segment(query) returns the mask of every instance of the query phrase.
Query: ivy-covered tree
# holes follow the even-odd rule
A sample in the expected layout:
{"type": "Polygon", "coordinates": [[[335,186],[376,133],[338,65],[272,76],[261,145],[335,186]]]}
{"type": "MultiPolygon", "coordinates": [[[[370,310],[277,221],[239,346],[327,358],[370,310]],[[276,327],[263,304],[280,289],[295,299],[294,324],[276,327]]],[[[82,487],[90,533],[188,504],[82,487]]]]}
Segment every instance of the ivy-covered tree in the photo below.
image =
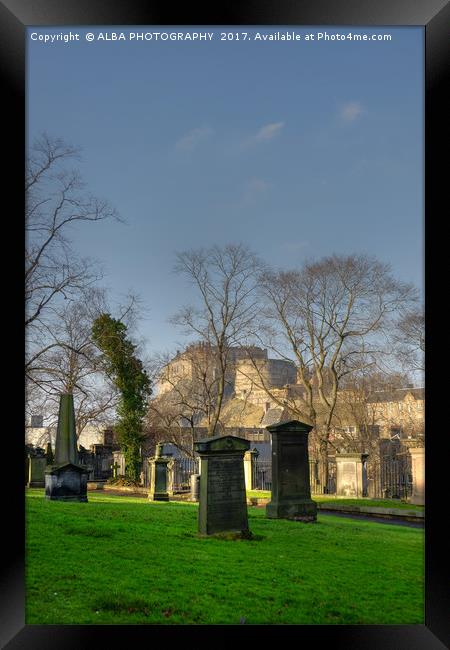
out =
{"type": "Polygon", "coordinates": [[[136,346],[127,337],[127,326],[119,320],[115,319],[109,314],[104,313],[94,320],[91,337],[102,353],[103,357],[104,369],[116,386],[120,395],[117,411],[118,421],[116,428],[118,439],[125,457],[126,471],[127,476],[135,481],[139,480],[140,450],[142,436],[143,420],[147,410],[147,399],[151,393],[151,383],[141,361],[135,354],[136,346]]]}

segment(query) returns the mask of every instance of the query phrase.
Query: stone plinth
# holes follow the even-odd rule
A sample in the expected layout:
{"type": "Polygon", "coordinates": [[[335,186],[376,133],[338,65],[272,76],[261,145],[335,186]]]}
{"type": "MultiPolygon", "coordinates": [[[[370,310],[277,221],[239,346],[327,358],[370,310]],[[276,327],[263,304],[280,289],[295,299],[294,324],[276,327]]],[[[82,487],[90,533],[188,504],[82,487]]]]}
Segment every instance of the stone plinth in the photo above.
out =
{"type": "Polygon", "coordinates": [[[249,448],[250,444],[247,440],[233,436],[218,436],[200,440],[194,443],[194,449],[201,457],[201,467],[198,526],[199,534],[210,535],[218,533],[238,533],[244,535],[249,535],[243,456],[249,448]]]}
{"type": "Polygon", "coordinates": [[[366,461],[368,454],[346,453],[336,455],[336,496],[359,497],[363,497],[367,496],[367,484],[366,461]]]}
{"type": "Polygon", "coordinates": [[[253,488],[254,465],[259,455],[258,449],[253,449],[245,452],[244,457],[244,466],[245,484],[246,490],[252,490],[253,488]]]}
{"type": "Polygon", "coordinates": [[[157,444],[156,447],[155,456],[149,460],[151,473],[151,479],[148,499],[154,501],[169,501],[168,484],[168,465],[171,459],[167,457],[162,456],[162,444],[157,444]]]}
{"type": "Polygon", "coordinates": [[[69,463],[61,466],[47,468],[45,476],[45,495],[47,499],[53,500],[68,501],[87,502],[87,491],[88,471],[83,467],[69,463]]]}
{"type": "Polygon", "coordinates": [[[317,505],[311,498],[308,450],[308,435],[312,427],[304,423],[295,420],[275,425],[266,427],[272,437],[272,497],[266,508],[266,516],[270,518],[280,518],[293,519],[308,522],[317,520],[317,505]]]}
{"type": "Polygon", "coordinates": [[[409,453],[411,454],[412,466],[413,487],[412,494],[410,498],[410,502],[417,505],[425,505],[425,451],[424,447],[419,447],[417,448],[410,448],[409,453]]]}
{"type": "Polygon", "coordinates": [[[47,464],[46,457],[29,457],[28,472],[28,476],[27,487],[44,487],[45,483],[45,471],[47,464]]]}
{"type": "Polygon", "coordinates": [[[72,501],[87,502],[87,483],[89,470],[85,467],[78,464],[78,457],[74,408],[72,394],[62,394],[60,400],[59,413],[55,447],[55,463],[46,467],[45,474],[45,497],[50,500],[72,501]]]}
{"type": "Polygon", "coordinates": [[[199,501],[200,485],[200,474],[192,474],[190,477],[190,497],[191,501],[197,502],[199,501]]]}

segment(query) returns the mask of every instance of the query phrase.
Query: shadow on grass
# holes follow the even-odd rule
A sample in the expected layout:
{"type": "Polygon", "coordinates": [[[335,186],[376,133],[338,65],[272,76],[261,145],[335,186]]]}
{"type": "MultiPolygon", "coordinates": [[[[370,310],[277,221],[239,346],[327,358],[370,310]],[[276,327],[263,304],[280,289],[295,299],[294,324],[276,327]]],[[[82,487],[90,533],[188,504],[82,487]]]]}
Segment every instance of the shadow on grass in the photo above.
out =
{"type": "Polygon", "coordinates": [[[266,538],[262,535],[257,535],[249,531],[244,531],[240,532],[229,532],[217,533],[209,535],[198,533],[194,535],[197,539],[207,540],[230,541],[260,541],[266,538]]]}
{"type": "Polygon", "coordinates": [[[147,616],[151,613],[151,607],[145,599],[133,598],[129,598],[118,594],[110,597],[103,597],[95,602],[92,608],[94,612],[106,611],[119,614],[124,613],[138,613],[147,616]]]}
{"type": "Polygon", "coordinates": [[[83,528],[79,528],[72,526],[64,526],[64,534],[86,536],[90,538],[113,538],[113,531],[107,530],[102,529],[97,527],[91,526],[83,528]]]}

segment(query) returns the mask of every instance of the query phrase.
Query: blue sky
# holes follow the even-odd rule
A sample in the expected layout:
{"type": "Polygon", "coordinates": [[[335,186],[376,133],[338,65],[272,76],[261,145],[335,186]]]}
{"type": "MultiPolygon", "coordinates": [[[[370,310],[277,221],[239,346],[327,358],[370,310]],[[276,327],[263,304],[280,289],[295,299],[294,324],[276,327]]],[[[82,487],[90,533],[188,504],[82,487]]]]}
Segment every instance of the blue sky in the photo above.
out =
{"type": "Polygon", "coordinates": [[[100,259],[105,269],[104,284],[118,297],[132,290],[140,295],[148,311],[140,329],[148,342],[149,352],[173,349],[183,338],[166,320],[190,297],[185,281],[172,272],[175,251],[219,243],[244,242],[274,266],[293,267],[305,260],[335,253],[365,252],[391,264],[396,276],[423,288],[423,143],[423,28],[342,28],[294,27],[170,28],[140,27],[67,28],[28,28],[27,128],[30,141],[44,131],[83,148],[83,161],[79,166],[91,192],[110,201],[128,223],[90,224],[73,231],[73,243],[81,255],[100,259]],[[392,41],[264,42],[219,40],[221,31],[294,32],[303,36],[308,33],[391,33],[392,41]],[[165,31],[215,32],[213,41],[85,41],[86,32],[165,31]],[[71,43],[32,41],[29,34],[54,34],[71,32],[80,34],[80,40],[71,43]]]}

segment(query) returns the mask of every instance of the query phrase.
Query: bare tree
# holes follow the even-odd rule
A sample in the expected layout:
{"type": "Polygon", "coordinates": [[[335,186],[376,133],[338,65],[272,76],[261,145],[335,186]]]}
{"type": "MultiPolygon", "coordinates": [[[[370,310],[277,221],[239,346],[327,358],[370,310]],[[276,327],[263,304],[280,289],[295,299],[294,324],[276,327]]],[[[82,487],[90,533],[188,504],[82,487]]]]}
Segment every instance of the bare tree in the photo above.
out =
{"type": "Polygon", "coordinates": [[[26,240],[25,262],[26,334],[27,349],[26,354],[26,366],[33,365],[41,353],[47,351],[45,328],[55,315],[54,309],[62,299],[74,299],[89,287],[93,286],[101,276],[98,266],[90,260],[77,257],[70,244],[70,230],[76,224],[119,218],[117,212],[105,201],[92,196],[87,190],[78,171],[67,166],[75,159],[79,159],[79,150],[69,145],[59,138],[52,138],[44,134],[32,143],[26,165],[25,191],[26,195],[26,212],[25,216],[26,240]]]}
{"type": "Polygon", "coordinates": [[[425,320],[423,308],[418,308],[413,310],[409,310],[401,316],[397,322],[397,326],[394,332],[393,339],[398,358],[405,369],[413,372],[422,374],[425,369],[424,365],[425,349],[425,320]]]}
{"type": "MultiPolygon", "coordinates": [[[[179,395],[177,391],[166,394],[160,398],[155,399],[150,402],[147,419],[145,426],[145,434],[155,438],[155,442],[170,442],[186,455],[193,457],[193,445],[196,438],[195,432],[197,423],[195,415],[195,411],[191,411],[189,406],[184,406],[179,400],[179,395]]],[[[184,395],[182,399],[184,402],[184,395]]]]}
{"type": "Polygon", "coordinates": [[[106,373],[101,361],[101,355],[92,339],[92,324],[97,317],[106,311],[116,311],[121,321],[128,324],[132,330],[136,327],[137,317],[140,307],[138,299],[132,295],[127,296],[125,302],[119,305],[113,310],[107,299],[106,289],[93,287],[85,290],[76,300],[68,300],[52,307],[52,319],[47,319],[41,323],[42,340],[46,343],[34,360],[26,367],[27,391],[27,410],[45,414],[49,426],[56,423],[60,394],[68,392],[74,394],[75,415],[78,438],[87,425],[109,426],[114,418],[118,399],[117,389],[106,373]]]}
{"type": "Polygon", "coordinates": [[[168,354],[161,355],[153,362],[153,369],[157,368],[154,374],[159,393],[150,401],[147,422],[147,431],[161,440],[172,443],[188,455],[193,455],[193,444],[196,438],[196,433],[199,422],[208,415],[208,406],[211,387],[211,375],[207,355],[201,354],[201,348],[197,351],[195,346],[190,346],[185,352],[174,355],[168,354]],[[206,367],[201,363],[206,362],[206,367]]]}
{"type": "MultiPolygon", "coordinates": [[[[393,278],[387,265],[365,255],[338,256],[334,255],[315,262],[306,262],[300,270],[288,271],[266,272],[260,282],[265,308],[263,312],[265,323],[260,327],[258,337],[264,337],[264,345],[275,352],[279,357],[294,360],[297,368],[298,383],[304,388],[302,395],[282,404],[296,417],[305,419],[314,427],[311,438],[321,462],[321,476],[323,487],[328,484],[328,467],[327,458],[340,384],[345,377],[357,371],[375,365],[375,357],[383,347],[386,330],[392,326],[393,319],[415,299],[416,293],[412,287],[393,278]]],[[[271,396],[270,387],[263,386],[271,396]]],[[[274,401],[281,399],[273,394],[274,401]]]]}
{"type": "Polygon", "coordinates": [[[56,419],[60,394],[68,392],[75,396],[76,422],[78,437],[88,424],[108,423],[113,415],[116,404],[116,392],[112,384],[104,375],[98,362],[99,354],[91,339],[92,322],[105,305],[105,291],[97,289],[89,289],[83,298],[76,301],[69,301],[53,309],[53,319],[41,324],[47,343],[46,347],[41,349],[33,363],[27,366],[26,375],[29,388],[27,403],[29,408],[35,409],[38,402],[41,410],[56,419]]]}
{"type": "Polygon", "coordinates": [[[229,370],[232,352],[232,348],[241,346],[245,342],[252,327],[257,307],[256,287],[261,264],[257,257],[243,244],[230,244],[223,247],[215,246],[211,248],[187,251],[177,254],[176,271],[186,277],[196,290],[197,303],[184,308],[170,320],[181,327],[186,335],[193,336],[203,344],[208,355],[213,382],[207,381],[202,388],[208,389],[204,395],[208,424],[208,436],[216,435],[227,384],[227,374],[229,370]]]}
{"type": "Polygon", "coordinates": [[[372,454],[376,453],[381,432],[379,416],[372,400],[378,394],[389,392],[393,393],[397,390],[406,388],[409,384],[409,377],[403,373],[385,374],[369,366],[346,376],[341,383],[338,397],[338,401],[334,423],[334,438],[337,444],[342,445],[343,450],[348,451],[362,452],[366,451],[372,454]]]}

